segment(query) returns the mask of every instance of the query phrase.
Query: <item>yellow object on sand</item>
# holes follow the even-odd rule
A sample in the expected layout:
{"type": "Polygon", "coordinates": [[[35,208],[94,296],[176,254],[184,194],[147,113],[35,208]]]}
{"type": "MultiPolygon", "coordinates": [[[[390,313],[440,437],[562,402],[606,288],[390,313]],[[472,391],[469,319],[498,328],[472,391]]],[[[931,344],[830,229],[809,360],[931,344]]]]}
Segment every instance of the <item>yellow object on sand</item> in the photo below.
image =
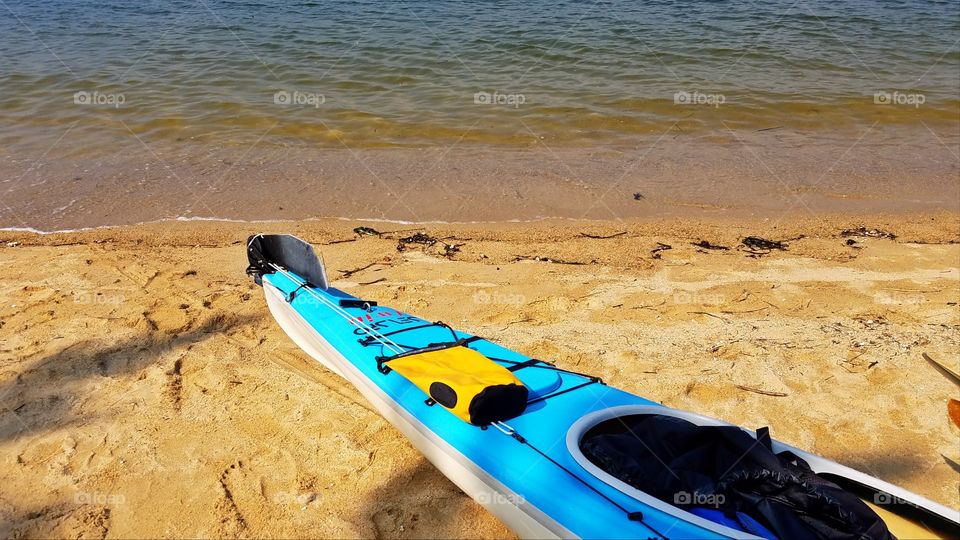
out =
{"type": "Polygon", "coordinates": [[[387,361],[387,365],[425,392],[432,400],[446,408],[457,417],[469,423],[482,426],[497,421],[510,419],[522,413],[526,406],[528,390],[512,372],[476,351],[463,346],[456,346],[447,348],[404,356],[387,361]]]}

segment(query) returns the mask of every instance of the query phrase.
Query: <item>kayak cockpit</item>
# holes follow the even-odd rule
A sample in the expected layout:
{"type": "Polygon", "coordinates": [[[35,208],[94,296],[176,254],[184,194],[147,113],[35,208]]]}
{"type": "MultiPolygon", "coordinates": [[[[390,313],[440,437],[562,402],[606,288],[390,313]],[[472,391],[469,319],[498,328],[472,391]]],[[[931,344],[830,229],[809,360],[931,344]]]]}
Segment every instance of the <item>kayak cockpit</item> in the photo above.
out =
{"type": "Polygon", "coordinates": [[[623,406],[595,412],[572,425],[567,437],[567,448],[579,464],[596,477],[627,495],[689,521],[693,515],[723,529],[725,534],[738,533],[765,538],[832,537],[890,538],[895,537],[946,538],[960,535],[960,525],[949,509],[859,472],[771,440],[765,429],[756,434],[720,421],[659,406],[623,406]]]}

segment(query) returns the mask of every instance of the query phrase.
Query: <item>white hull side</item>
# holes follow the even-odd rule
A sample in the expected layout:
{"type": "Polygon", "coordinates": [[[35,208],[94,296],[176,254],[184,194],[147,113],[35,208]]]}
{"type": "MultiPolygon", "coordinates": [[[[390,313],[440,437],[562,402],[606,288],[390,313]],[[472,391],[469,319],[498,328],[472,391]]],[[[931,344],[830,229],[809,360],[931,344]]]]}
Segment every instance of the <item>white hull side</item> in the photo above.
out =
{"type": "Polygon", "coordinates": [[[293,311],[289,306],[281,293],[264,281],[263,287],[269,308],[276,321],[288,336],[293,340],[295,344],[331,371],[342,377],[346,378],[341,369],[336,363],[327,357],[328,343],[319,341],[310,335],[317,333],[300,317],[289,317],[285,311],[293,311]]]}
{"type": "Polygon", "coordinates": [[[374,407],[412,443],[437,469],[474,500],[497,517],[520,537],[541,539],[575,537],[571,532],[511,491],[430,430],[404,409],[398,405],[334,348],[287,303],[281,292],[264,280],[264,291],[269,309],[279,324],[295,343],[316,360],[354,385],[374,407]]]}

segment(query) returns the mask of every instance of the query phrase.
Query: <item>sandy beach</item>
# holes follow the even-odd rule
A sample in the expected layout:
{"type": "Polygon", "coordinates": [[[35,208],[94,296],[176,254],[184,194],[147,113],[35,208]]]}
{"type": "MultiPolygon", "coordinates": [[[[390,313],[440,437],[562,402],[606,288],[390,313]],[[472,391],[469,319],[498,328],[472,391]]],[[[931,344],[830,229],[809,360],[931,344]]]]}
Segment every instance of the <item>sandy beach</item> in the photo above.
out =
{"type": "Polygon", "coordinates": [[[345,381],[315,364],[285,336],[267,312],[260,289],[245,276],[244,239],[252,232],[287,232],[308,239],[324,257],[335,286],[433,320],[441,320],[566,367],[601,375],[608,383],[658,401],[753,428],[770,425],[774,437],[895,483],[951,507],[958,507],[958,434],[946,415],[946,401],[959,390],[924,360],[922,353],[956,366],[960,339],[960,215],[949,213],[918,216],[871,215],[780,220],[553,221],[526,223],[415,226],[337,220],[261,223],[169,222],[50,235],[0,231],[0,374],[0,537],[376,537],[511,537],[511,532],[443,477],[345,381]],[[459,248],[445,256],[441,243],[398,251],[398,239],[418,230],[459,248]],[[786,241],[786,250],[752,253],[740,243],[747,235],[786,241]],[[383,235],[358,237],[351,230],[360,225],[375,228],[383,235]]]}
{"type": "MultiPolygon", "coordinates": [[[[567,425],[588,426],[590,411],[618,392],[602,393],[590,407],[574,374],[556,383],[566,403],[536,412],[549,387],[525,380],[528,389],[483,380],[470,401],[442,380],[426,405],[393,379],[360,391],[301,351],[270,315],[262,290],[246,273],[246,238],[257,233],[291,233],[311,243],[324,259],[334,288],[476,335],[671,407],[719,418],[878,477],[954,509],[960,508],[960,407],[958,382],[960,366],[960,2],[560,2],[235,2],[19,0],[0,7],[0,283],[0,538],[507,538],[533,530],[573,536],[734,534],[722,525],[787,538],[818,529],[877,523],[851,494],[906,515],[897,491],[838,494],[829,487],[761,485],[761,502],[726,496],[757,477],[783,479],[758,435],[728,468],[714,446],[689,460],[699,481],[660,490],[646,471],[631,493],[620,463],[655,461],[633,450],[614,464],[585,450],[590,437],[571,432],[569,447],[533,446],[567,425]],[[468,410],[472,424],[500,427],[512,440],[421,413],[414,422],[465,474],[448,481],[364,396],[375,398],[385,387],[398,416],[457,401],[461,409],[492,403],[514,429],[468,410]],[[498,445],[517,440],[560,467],[593,474],[582,478],[498,445]],[[479,486],[523,499],[489,513],[479,486]],[[725,497],[712,509],[679,495],[704,495],[725,497]],[[754,449],[767,455],[763,467],[747,466],[754,449]]],[[[350,375],[364,357],[382,365],[374,349],[339,343],[346,327],[324,330],[352,360],[331,368],[350,375]]],[[[334,296],[302,310],[317,329],[334,296]]],[[[415,320],[367,313],[367,321],[383,329],[415,320]]],[[[545,363],[498,363],[550,375],[545,363]]],[[[680,446],[667,428],[646,439],[680,446]]],[[[425,324],[416,343],[438,348],[425,324]]],[[[456,363],[454,387],[471,371],[456,363]]]]}

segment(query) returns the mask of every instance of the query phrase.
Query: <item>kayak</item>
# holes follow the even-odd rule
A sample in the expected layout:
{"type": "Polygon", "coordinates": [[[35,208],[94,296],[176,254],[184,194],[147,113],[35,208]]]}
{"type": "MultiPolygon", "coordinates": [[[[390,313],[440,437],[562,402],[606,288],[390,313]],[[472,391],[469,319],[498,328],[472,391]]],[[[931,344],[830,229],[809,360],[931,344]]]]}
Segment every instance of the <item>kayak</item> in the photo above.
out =
{"type": "Polygon", "coordinates": [[[522,538],[781,538],[799,536],[831,538],[960,537],[960,513],[887,482],[772,439],[767,429],[749,430],[690,412],[673,409],[605,384],[600,378],[564,369],[544,360],[530,358],[478,336],[346,293],[329,285],[323,264],[308,243],[289,235],[254,235],[247,241],[248,273],[262,286],[268,307],[278,324],[303,351],[351,384],[443,474],[522,538]]]}

